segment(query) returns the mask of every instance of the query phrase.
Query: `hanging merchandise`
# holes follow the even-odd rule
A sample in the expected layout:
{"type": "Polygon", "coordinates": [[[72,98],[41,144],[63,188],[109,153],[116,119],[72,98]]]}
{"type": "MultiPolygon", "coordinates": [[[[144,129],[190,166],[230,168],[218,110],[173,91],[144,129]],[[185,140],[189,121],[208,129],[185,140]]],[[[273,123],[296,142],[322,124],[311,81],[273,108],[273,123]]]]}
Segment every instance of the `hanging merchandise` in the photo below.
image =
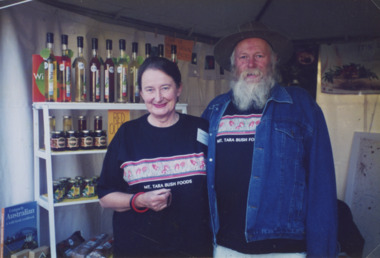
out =
{"type": "Polygon", "coordinates": [[[122,103],[128,102],[127,101],[128,97],[127,99],[128,94],[127,89],[127,84],[128,66],[128,62],[127,57],[125,52],[126,46],[126,41],[120,38],[119,42],[120,56],[118,60],[117,69],[117,93],[116,91],[117,97],[117,102],[122,103]]]}
{"type": "Polygon", "coordinates": [[[151,44],[150,43],[146,43],[145,46],[145,58],[149,58],[151,55],[151,44]]]}
{"type": "Polygon", "coordinates": [[[160,57],[164,57],[164,45],[163,44],[159,44],[158,47],[158,56],[160,57]]]}
{"type": "Polygon", "coordinates": [[[177,46],[175,45],[171,45],[171,61],[177,64],[178,63],[177,56],[177,46]]]}
{"type": "Polygon", "coordinates": [[[202,72],[203,72],[203,79],[206,80],[216,80],[217,76],[215,59],[213,55],[213,47],[208,47],[208,49],[205,45],[206,50],[205,53],[203,66],[204,68],[202,72]]]}
{"type": "Polygon", "coordinates": [[[200,75],[200,69],[199,65],[198,58],[200,55],[200,50],[199,43],[195,43],[195,41],[192,50],[192,56],[191,61],[188,66],[189,68],[189,77],[199,77],[200,75]]]}
{"type": "Polygon", "coordinates": [[[106,60],[104,64],[104,102],[110,103],[114,102],[115,81],[115,62],[113,61],[112,54],[112,40],[108,39],[106,41],[106,48],[107,56],[106,60]]]}
{"type": "Polygon", "coordinates": [[[101,59],[98,55],[98,39],[96,38],[92,38],[92,58],[90,61],[89,65],[90,69],[89,73],[90,77],[90,83],[89,94],[90,102],[100,102],[101,99],[100,78],[101,59]]]}
{"type": "Polygon", "coordinates": [[[86,77],[85,75],[86,61],[83,55],[83,37],[79,36],[77,38],[78,55],[73,64],[73,68],[75,69],[75,88],[76,86],[75,95],[75,101],[78,102],[84,102],[87,100],[86,93],[87,89],[86,88],[86,77]]]}

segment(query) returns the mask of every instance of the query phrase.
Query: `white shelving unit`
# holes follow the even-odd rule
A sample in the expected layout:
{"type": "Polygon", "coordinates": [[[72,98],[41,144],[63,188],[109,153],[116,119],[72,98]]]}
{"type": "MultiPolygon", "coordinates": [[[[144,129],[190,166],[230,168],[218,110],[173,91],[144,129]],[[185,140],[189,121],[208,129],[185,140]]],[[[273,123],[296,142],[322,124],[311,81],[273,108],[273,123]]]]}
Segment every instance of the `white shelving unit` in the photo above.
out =
{"type": "MultiPolygon", "coordinates": [[[[34,197],[39,206],[47,210],[48,214],[49,234],[51,257],[57,257],[56,246],[55,212],[53,208],[71,205],[80,205],[82,204],[98,202],[98,198],[90,198],[86,200],[65,201],[57,203],[54,203],[53,194],[53,164],[52,160],[54,156],[69,155],[77,155],[106,153],[106,150],[94,150],[82,151],[84,150],[57,152],[51,151],[50,142],[50,132],[49,119],[50,111],[55,110],[141,110],[146,110],[145,104],[141,103],[132,104],[128,103],[76,103],[72,102],[68,103],[42,102],[33,103],[33,118],[34,152],[34,197]],[[47,193],[40,194],[41,185],[40,183],[41,173],[40,159],[41,159],[46,161],[46,173],[47,193]],[[40,143],[40,138],[43,134],[43,141],[45,148],[41,148],[40,143]],[[42,112],[43,129],[40,125],[40,118],[42,112]],[[46,133],[41,134],[42,131],[46,133]]],[[[176,104],[176,110],[179,110],[183,113],[187,113],[187,104],[176,104]]],[[[40,228],[40,223],[38,223],[38,231],[40,228]]]]}

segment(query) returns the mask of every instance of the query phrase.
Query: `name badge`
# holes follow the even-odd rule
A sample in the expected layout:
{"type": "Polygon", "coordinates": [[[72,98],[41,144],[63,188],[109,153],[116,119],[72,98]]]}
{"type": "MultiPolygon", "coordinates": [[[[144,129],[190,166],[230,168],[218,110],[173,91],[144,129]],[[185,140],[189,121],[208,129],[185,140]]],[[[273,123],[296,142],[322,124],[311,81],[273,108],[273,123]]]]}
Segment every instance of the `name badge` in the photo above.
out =
{"type": "Polygon", "coordinates": [[[199,128],[198,127],[197,136],[197,141],[207,146],[208,146],[208,140],[209,136],[206,132],[199,128]]]}

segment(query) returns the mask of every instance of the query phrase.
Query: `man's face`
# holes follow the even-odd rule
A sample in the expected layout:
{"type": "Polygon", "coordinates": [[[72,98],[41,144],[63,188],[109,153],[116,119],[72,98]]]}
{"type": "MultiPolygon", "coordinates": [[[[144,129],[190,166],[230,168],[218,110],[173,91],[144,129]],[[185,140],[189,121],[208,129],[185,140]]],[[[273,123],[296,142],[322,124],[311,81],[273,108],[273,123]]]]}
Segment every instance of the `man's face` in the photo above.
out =
{"type": "Polygon", "coordinates": [[[272,68],[271,57],[272,53],[271,49],[269,45],[265,40],[258,38],[249,38],[239,42],[235,49],[235,54],[234,58],[235,64],[235,70],[237,78],[243,79],[247,82],[252,82],[256,83],[267,77],[267,76],[272,74],[272,68]]]}

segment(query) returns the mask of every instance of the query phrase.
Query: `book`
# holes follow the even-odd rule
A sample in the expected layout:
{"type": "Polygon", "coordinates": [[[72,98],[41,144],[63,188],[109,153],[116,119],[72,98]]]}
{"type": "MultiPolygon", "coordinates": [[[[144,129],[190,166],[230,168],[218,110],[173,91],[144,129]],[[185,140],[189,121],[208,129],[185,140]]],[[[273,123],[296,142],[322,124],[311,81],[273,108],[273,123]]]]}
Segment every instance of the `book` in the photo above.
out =
{"type": "Polygon", "coordinates": [[[13,254],[17,253],[25,249],[34,249],[38,247],[37,215],[37,201],[33,201],[6,207],[1,209],[1,241],[0,258],[9,257],[13,254]]]}

